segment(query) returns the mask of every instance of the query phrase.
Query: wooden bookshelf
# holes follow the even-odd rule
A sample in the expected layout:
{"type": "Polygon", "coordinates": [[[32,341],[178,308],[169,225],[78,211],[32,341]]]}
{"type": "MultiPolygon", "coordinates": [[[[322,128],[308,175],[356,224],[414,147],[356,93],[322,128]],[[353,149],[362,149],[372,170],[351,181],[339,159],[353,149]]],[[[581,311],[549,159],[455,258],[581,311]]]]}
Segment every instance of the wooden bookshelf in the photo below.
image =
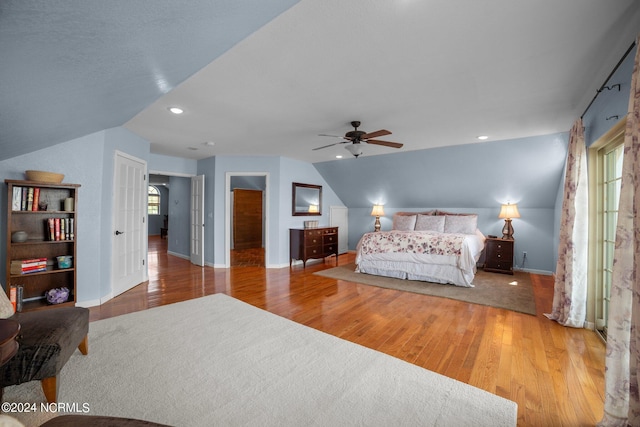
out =
{"type": "Polygon", "coordinates": [[[77,213],[79,184],[55,184],[31,181],[13,180],[5,180],[7,187],[7,247],[5,292],[10,295],[10,285],[23,285],[23,311],[75,305],[76,291],[76,263],[77,247],[76,243],[77,231],[77,213]],[[47,204],[46,210],[38,207],[27,210],[22,201],[18,206],[14,202],[14,189],[20,189],[20,193],[38,189],[38,202],[43,202],[47,204]],[[11,266],[12,262],[39,259],[46,258],[47,266],[45,271],[22,273],[12,272],[11,266]],[[52,305],[47,302],[45,292],[51,289],[65,287],[70,290],[69,300],[65,303],[52,305]],[[49,219],[59,223],[66,224],[64,236],[60,235],[56,236],[55,227],[53,234],[50,232],[49,219]],[[72,256],[72,265],[68,268],[58,269],[57,256],[72,256]],[[27,232],[27,240],[23,242],[12,242],[12,235],[17,231],[27,232]],[[73,198],[73,207],[65,211],[65,200],[69,198],[73,198]]]}

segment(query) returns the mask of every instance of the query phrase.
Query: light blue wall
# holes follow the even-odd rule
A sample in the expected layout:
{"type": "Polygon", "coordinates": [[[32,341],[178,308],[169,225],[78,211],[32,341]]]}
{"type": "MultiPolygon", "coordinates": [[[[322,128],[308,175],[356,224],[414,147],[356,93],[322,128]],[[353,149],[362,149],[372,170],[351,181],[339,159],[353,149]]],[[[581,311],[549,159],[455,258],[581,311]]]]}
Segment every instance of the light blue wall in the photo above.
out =
{"type": "MultiPolygon", "coordinates": [[[[0,174],[7,179],[24,179],[24,170],[33,169],[64,173],[64,182],[81,184],[78,195],[77,276],[77,298],[79,302],[96,300],[110,293],[112,232],[113,180],[113,173],[115,150],[125,152],[146,161],[150,144],[122,128],[113,128],[79,138],[48,148],[0,162],[0,174]]],[[[6,233],[6,212],[3,216],[1,233],[6,233]]],[[[6,256],[6,242],[3,238],[1,244],[1,253],[6,256]]],[[[6,186],[3,186],[2,193],[3,203],[6,203],[6,186]]],[[[4,278],[6,270],[4,262],[0,268],[4,278]]]]}
{"type": "Polygon", "coordinates": [[[381,156],[364,157],[318,163],[314,165],[349,209],[349,247],[353,250],[363,232],[373,230],[373,219],[370,215],[372,204],[385,204],[385,216],[382,220],[383,229],[390,229],[392,214],[397,211],[439,209],[461,212],[473,212],[479,214],[479,228],[485,234],[501,235],[503,221],[497,218],[501,203],[518,203],[521,218],[513,220],[516,243],[516,265],[522,266],[522,250],[528,253],[525,268],[547,272],[554,270],[553,252],[554,242],[554,214],[557,191],[564,166],[567,147],[567,133],[542,136],[397,153],[381,156]]]}
{"type": "Polygon", "coordinates": [[[149,154],[149,159],[148,170],[151,171],[166,175],[186,175],[191,176],[196,175],[198,165],[196,160],[163,155],[155,154],[149,154]]]}
{"type": "MultiPolygon", "coordinates": [[[[585,128],[585,137],[587,148],[610,129],[619,121],[626,117],[631,87],[631,78],[633,71],[634,62],[637,46],[634,46],[620,64],[618,68],[602,86],[612,87],[613,85],[620,84],[620,89],[604,90],[599,93],[583,116],[583,124],[585,128]],[[613,116],[618,116],[618,118],[610,118],[613,116]]],[[[594,87],[594,96],[597,93],[595,89],[599,89],[594,87]]]]}
{"type": "Polygon", "coordinates": [[[205,174],[205,214],[206,218],[205,235],[205,261],[215,266],[225,265],[224,239],[225,235],[225,219],[226,173],[243,173],[268,174],[267,194],[268,200],[268,225],[269,237],[266,263],[268,267],[281,267],[289,264],[288,229],[292,227],[302,227],[305,217],[293,217],[291,213],[291,183],[296,182],[323,185],[323,216],[315,217],[323,224],[328,224],[329,205],[344,205],[311,164],[281,157],[257,156],[216,156],[198,162],[198,174],[205,174]]]}
{"type": "Polygon", "coordinates": [[[184,177],[178,177],[170,176],[170,189],[168,199],[169,230],[168,241],[168,251],[172,253],[189,257],[190,253],[190,207],[191,179],[184,177]]]}

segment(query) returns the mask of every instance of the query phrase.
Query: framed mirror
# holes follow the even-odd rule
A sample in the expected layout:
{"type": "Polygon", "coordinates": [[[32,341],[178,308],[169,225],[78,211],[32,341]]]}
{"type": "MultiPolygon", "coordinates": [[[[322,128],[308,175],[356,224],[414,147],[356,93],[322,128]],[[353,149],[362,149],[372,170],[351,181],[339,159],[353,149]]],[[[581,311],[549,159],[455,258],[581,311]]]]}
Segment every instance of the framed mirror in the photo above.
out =
{"type": "Polygon", "coordinates": [[[318,185],[307,184],[292,182],[292,216],[322,216],[322,186],[318,185]]]}

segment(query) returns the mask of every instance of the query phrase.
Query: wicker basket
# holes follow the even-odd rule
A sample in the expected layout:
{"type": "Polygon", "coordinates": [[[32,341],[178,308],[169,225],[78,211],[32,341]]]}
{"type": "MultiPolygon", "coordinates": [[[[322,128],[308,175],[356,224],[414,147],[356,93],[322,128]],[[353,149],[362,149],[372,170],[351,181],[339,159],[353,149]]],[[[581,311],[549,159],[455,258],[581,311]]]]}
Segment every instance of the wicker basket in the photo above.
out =
{"type": "Polygon", "coordinates": [[[45,183],[58,184],[62,182],[64,178],[64,174],[42,171],[30,170],[25,171],[26,179],[29,181],[33,181],[45,183]]]}

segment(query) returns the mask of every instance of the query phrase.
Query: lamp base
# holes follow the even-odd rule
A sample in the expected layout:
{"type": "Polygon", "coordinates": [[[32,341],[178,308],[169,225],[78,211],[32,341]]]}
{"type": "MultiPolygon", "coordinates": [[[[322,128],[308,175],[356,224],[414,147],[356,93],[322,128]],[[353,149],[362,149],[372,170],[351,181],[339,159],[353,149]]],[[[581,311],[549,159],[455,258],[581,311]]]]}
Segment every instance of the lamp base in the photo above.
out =
{"type": "Polygon", "coordinates": [[[513,233],[514,235],[514,230],[511,224],[511,219],[505,219],[505,224],[502,230],[503,235],[501,239],[510,240],[514,240],[513,233]]]}
{"type": "Polygon", "coordinates": [[[376,219],[374,225],[374,230],[375,232],[379,232],[381,228],[380,217],[378,216],[376,216],[376,219]]]}

